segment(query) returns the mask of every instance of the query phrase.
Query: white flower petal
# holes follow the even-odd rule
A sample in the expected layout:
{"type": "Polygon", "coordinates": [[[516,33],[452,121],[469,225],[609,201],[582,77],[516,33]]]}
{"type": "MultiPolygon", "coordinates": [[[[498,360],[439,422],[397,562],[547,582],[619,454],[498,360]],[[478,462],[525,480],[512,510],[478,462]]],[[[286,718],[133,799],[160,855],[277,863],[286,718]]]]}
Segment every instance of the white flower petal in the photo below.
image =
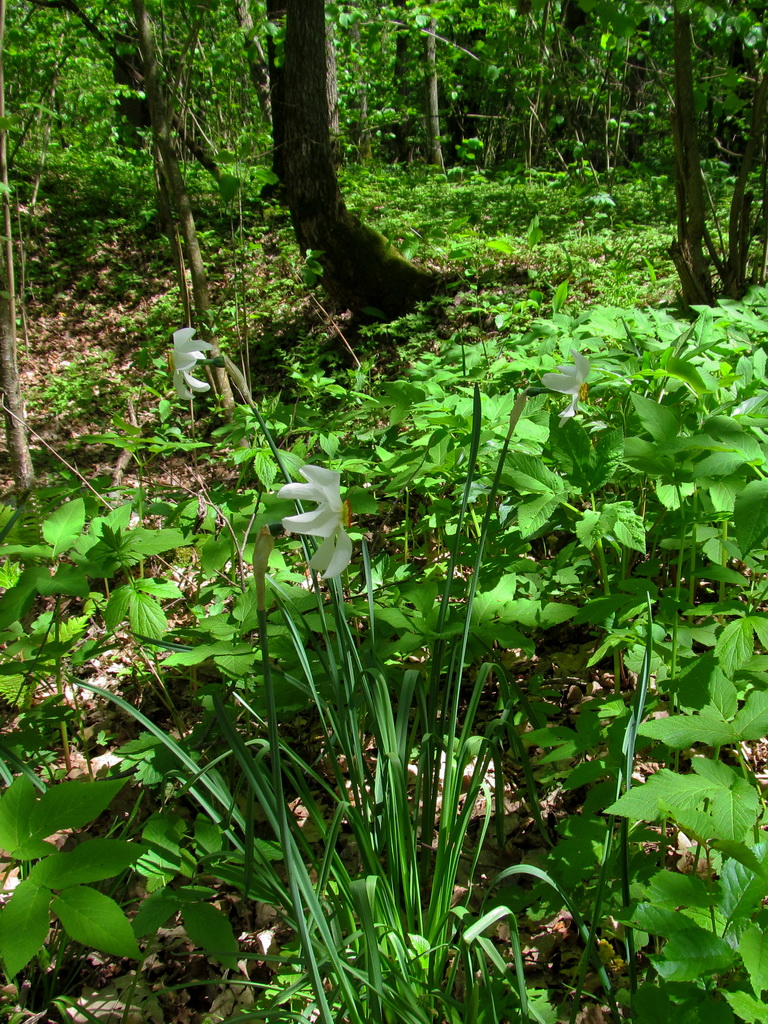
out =
{"type": "Polygon", "coordinates": [[[578,393],[581,385],[575,377],[569,374],[551,373],[545,373],[542,377],[542,382],[545,387],[551,390],[566,394],[571,394],[578,393]]]}
{"type": "Polygon", "coordinates": [[[182,371],[182,374],[189,389],[199,392],[203,392],[210,389],[210,385],[205,381],[203,381],[194,377],[187,371],[182,371]]]}
{"type": "Polygon", "coordinates": [[[316,509],[310,512],[283,518],[282,522],[284,529],[292,532],[314,536],[328,537],[341,527],[340,516],[323,503],[316,509]]]}
{"type": "Polygon", "coordinates": [[[343,504],[340,493],[340,486],[341,476],[339,472],[330,470],[314,465],[306,465],[300,469],[300,473],[309,481],[308,485],[323,495],[321,499],[314,499],[327,502],[330,507],[341,514],[343,504]]]}
{"type": "Polygon", "coordinates": [[[188,341],[194,336],[196,329],[192,327],[185,327],[174,332],[173,337],[173,341],[174,347],[178,347],[188,341]]]}
{"type": "Polygon", "coordinates": [[[192,399],[193,395],[187,388],[184,381],[184,377],[181,371],[175,371],[173,377],[173,381],[175,389],[180,398],[185,399],[192,399]]]}
{"type": "Polygon", "coordinates": [[[351,560],[353,548],[352,541],[343,529],[339,529],[337,533],[325,539],[312,558],[309,564],[311,569],[320,573],[322,578],[327,580],[339,575],[344,570],[351,560]]]}
{"type": "Polygon", "coordinates": [[[312,484],[304,483],[291,483],[282,486],[278,492],[278,498],[285,499],[292,499],[302,501],[326,502],[325,494],[321,489],[312,484]]]}
{"type": "Polygon", "coordinates": [[[571,354],[574,359],[576,373],[575,375],[577,380],[582,384],[587,381],[590,371],[590,363],[585,357],[575,350],[571,349],[571,354]]]}
{"type": "Polygon", "coordinates": [[[197,358],[206,358],[198,351],[204,349],[209,350],[213,347],[211,344],[198,338],[194,338],[195,328],[190,327],[181,329],[175,332],[173,336],[174,351],[180,353],[199,353],[197,358]]]}
{"type": "Polygon", "coordinates": [[[563,421],[574,416],[577,412],[578,400],[578,392],[572,398],[568,407],[559,414],[559,419],[563,421]]]}

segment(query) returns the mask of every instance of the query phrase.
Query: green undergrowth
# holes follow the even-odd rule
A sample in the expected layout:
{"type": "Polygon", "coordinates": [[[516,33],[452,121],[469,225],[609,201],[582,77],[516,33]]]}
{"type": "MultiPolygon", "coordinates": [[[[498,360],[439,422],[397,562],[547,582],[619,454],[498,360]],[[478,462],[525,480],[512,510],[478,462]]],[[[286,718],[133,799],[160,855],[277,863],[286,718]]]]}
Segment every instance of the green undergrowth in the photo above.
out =
{"type": "MultiPolygon", "coordinates": [[[[763,1021],[765,1017],[768,869],[760,745],[768,729],[768,415],[768,295],[763,288],[683,320],[670,312],[600,303],[580,308],[560,285],[535,308],[486,310],[437,342],[427,340],[427,311],[360,333],[372,347],[402,348],[399,374],[385,380],[373,366],[294,368],[290,395],[242,393],[232,421],[205,433],[161,380],[159,350],[146,372],[157,402],[151,420],[135,426],[119,414],[88,443],[131,452],[139,484],[119,489],[109,479],[64,477],[0,519],[2,688],[10,719],[1,741],[0,838],[9,884],[0,919],[0,950],[9,984],[25,987],[31,1010],[71,1006],[77,960],[89,946],[144,972],[157,930],[180,920],[192,945],[253,992],[253,1019],[467,1024],[574,1021],[591,1003],[614,1020],[763,1021]],[[342,576],[322,583],[306,569],[315,542],[280,528],[297,509],[277,491],[310,463],[340,473],[355,552],[342,576]],[[72,853],[55,851],[48,830],[86,830],[127,777],[142,811],[118,814],[72,853]],[[244,941],[240,910],[256,901],[278,909],[286,929],[267,954],[244,941]],[[92,727],[94,709],[110,708],[135,728],[104,769],[96,759],[111,741],[92,727]],[[573,367],[575,352],[589,360],[590,372],[569,391],[578,413],[563,418],[567,396],[547,388],[558,366],[573,367]],[[534,937],[560,919],[570,933],[557,968],[539,957],[534,937]],[[76,763],[84,764],[83,799],[66,800],[60,779],[76,763]],[[195,488],[168,483],[168,460],[195,465],[195,488]],[[105,687],[101,671],[112,665],[118,681],[105,687]]],[[[196,397],[195,416],[213,403],[196,397]]]]}

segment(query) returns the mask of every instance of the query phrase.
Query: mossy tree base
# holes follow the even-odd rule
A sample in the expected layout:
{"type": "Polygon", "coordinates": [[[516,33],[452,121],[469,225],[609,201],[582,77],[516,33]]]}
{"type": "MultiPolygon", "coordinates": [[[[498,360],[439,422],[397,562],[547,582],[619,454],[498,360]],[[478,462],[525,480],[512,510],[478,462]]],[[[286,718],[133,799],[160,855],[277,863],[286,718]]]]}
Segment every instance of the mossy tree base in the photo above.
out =
{"type": "Polygon", "coordinates": [[[433,294],[439,282],[437,276],[410,263],[392,245],[387,238],[345,211],[339,220],[326,226],[321,262],[324,270],[321,282],[332,300],[338,305],[357,313],[371,307],[391,318],[408,312],[415,304],[433,294]]]}

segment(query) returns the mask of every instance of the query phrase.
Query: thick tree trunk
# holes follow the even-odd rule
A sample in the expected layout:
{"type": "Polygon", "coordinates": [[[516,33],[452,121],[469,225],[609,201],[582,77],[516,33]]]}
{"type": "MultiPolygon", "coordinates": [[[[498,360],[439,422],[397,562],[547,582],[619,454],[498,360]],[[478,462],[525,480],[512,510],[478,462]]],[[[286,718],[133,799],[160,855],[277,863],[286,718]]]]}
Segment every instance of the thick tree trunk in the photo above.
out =
{"type": "Polygon", "coordinates": [[[428,163],[444,168],[444,162],[441,143],[438,89],[438,79],[436,67],[436,33],[437,23],[435,18],[430,19],[425,44],[426,70],[426,129],[428,149],[427,156],[428,163]]]}
{"type": "Polygon", "coordinates": [[[674,65],[675,93],[672,114],[672,130],[676,159],[677,240],[671,247],[671,254],[681,282],[683,300],[689,305],[709,305],[714,303],[714,293],[709,265],[704,249],[708,235],[706,224],[706,205],[697,130],[697,116],[695,108],[691,48],[691,22],[689,13],[682,13],[676,9],[674,15],[674,65]]]}
{"type": "MultiPolygon", "coordinates": [[[[143,64],[145,86],[156,147],[162,162],[159,171],[165,179],[183,240],[190,274],[193,300],[201,336],[213,345],[212,354],[218,356],[218,347],[214,332],[207,276],[198,239],[191,203],[179,162],[173,145],[171,129],[172,121],[157,59],[153,30],[144,0],[132,0],[143,64]]],[[[215,369],[213,376],[227,417],[231,417],[234,407],[234,401],[228,376],[223,369],[215,369]]]]}
{"type": "Polygon", "coordinates": [[[322,0],[287,0],[287,30],[285,48],[285,105],[289,115],[286,121],[285,166],[288,202],[297,239],[303,254],[310,250],[322,252],[323,285],[337,303],[353,310],[375,307],[390,316],[399,315],[433,290],[437,282],[433,275],[412,265],[393,249],[385,238],[348,213],[339,189],[333,162],[328,122],[324,4],[322,0]]]}
{"type": "Polygon", "coordinates": [[[0,180],[2,184],[3,238],[0,242],[0,392],[6,429],[6,439],[15,486],[19,496],[25,495],[34,486],[34,472],[29,447],[19,380],[16,343],[15,285],[13,267],[12,224],[8,186],[7,155],[7,132],[4,126],[5,108],[4,67],[5,0],[0,0],[0,180]]]}

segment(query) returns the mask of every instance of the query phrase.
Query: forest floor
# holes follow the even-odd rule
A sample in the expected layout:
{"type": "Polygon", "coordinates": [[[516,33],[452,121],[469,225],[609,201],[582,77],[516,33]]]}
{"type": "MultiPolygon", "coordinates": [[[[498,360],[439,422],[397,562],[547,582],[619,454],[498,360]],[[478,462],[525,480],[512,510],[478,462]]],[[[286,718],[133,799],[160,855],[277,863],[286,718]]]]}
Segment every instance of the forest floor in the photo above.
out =
{"type": "MultiPolygon", "coordinates": [[[[515,217],[500,203],[481,232],[477,212],[487,207],[486,183],[459,183],[452,195],[457,208],[448,210],[434,182],[426,183],[412,232],[405,228],[408,210],[380,209],[379,222],[405,250],[415,237],[424,248],[415,252],[459,281],[448,296],[389,329],[351,322],[344,311],[327,311],[320,293],[306,293],[284,211],[254,204],[242,219],[223,215],[202,223],[221,335],[249,351],[254,394],[282,391],[287,400],[311,394],[361,361],[374,379],[402,371],[419,351],[436,350],[462,332],[471,344],[512,331],[520,332],[548,307],[560,281],[569,281],[568,300],[576,311],[598,302],[620,306],[672,306],[676,295],[663,232],[650,224],[645,234],[623,222],[643,199],[627,189],[622,210],[579,201],[578,190],[556,192],[534,183],[515,192],[515,217]],[[567,238],[554,228],[565,209],[571,224],[567,238]],[[545,237],[530,235],[534,215],[545,237]]],[[[170,394],[170,378],[164,368],[170,333],[181,324],[179,299],[162,238],[151,219],[137,230],[125,188],[114,189],[112,206],[95,184],[55,179],[28,220],[19,354],[43,502],[88,486],[106,492],[153,483],[197,491],[200,467],[187,457],[162,453],[146,467],[126,458],[118,445],[92,439],[134,423],[145,436],[154,429],[158,401],[170,394]]],[[[189,939],[179,924],[161,928],[138,973],[133,963],[82,950],[57,980],[73,999],[62,1015],[71,1021],[213,1023],[250,1007],[254,990],[230,970],[228,979],[189,939]]],[[[535,656],[509,651],[504,666],[524,693],[534,684],[560,711],[548,724],[577,731],[584,704],[617,691],[610,663],[586,667],[595,643],[584,627],[566,625],[539,635],[535,656]]],[[[170,715],[163,692],[135,670],[142,657],[126,634],[119,648],[89,661],[89,682],[120,693],[160,727],[190,733],[200,724],[200,703],[185,695],[186,675],[169,676],[164,685],[174,705],[170,715]]],[[[529,909],[521,940],[528,982],[565,1005],[576,980],[584,947],[569,912],[542,906],[540,915],[529,909]]],[[[139,737],[135,720],[67,686],[64,692],[90,748],[87,759],[76,741],[66,759],[55,745],[46,753],[45,770],[50,777],[83,778],[122,761],[116,751],[139,737]]],[[[487,842],[478,865],[478,908],[485,881],[511,863],[542,863],[546,847],[527,803],[520,765],[504,764],[504,843],[487,842]]],[[[216,899],[234,925],[250,981],[267,981],[271,973],[269,957],[294,940],[274,909],[221,887],[216,899]]],[[[577,819],[588,789],[567,787],[568,762],[553,760],[540,780],[547,788],[542,820],[554,836],[560,823],[577,819]]],[[[627,983],[620,925],[600,938],[597,953],[618,990],[627,983]]],[[[283,724],[289,735],[319,763],[325,758],[316,720],[300,714],[283,724]]],[[[608,1019],[597,972],[589,971],[578,1024],[601,1024],[608,1019]]],[[[41,1004],[45,987],[28,994],[27,1005],[0,1012],[10,1022],[61,1021],[41,1004]]],[[[114,815],[139,815],[140,788],[129,787],[90,835],[109,834],[114,815]]],[[[661,863],[692,870],[692,850],[679,838],[666,850],[647,848],[661,863]]],[[[236,466],[205,466],[223,485],[235,488],[241,476],[236,466]]],[[[24,727],[27,711],[6,704],[4,734],[24,727]]],[[[765,744],[747,752],[754,774],[765,776],[765,744]]],[[[500,695],[490,687],[480,710],[480,721],[495,715],[500,695]]],[[[195,427],[198,437],[208,437],[218,423],[206,413],[195,427]]],[[[486,808],[477,806],[469,841],[480,832],[486,808]]],[[[35,691],[35,702],[56,694],[52,679],[35,691]]],[[[374,182],[362,179],[358,199],[366,208],[374,182]]],[[[670,197],[655,185],[651,191],[662,212],[670,197]]],[[[508,947],[509,931],[499,925],[493,941],[508,947]]],[[[0,462],[2,490],[10,492],[6,463],[0,462]]],[[[125,895],[128,902],[142,894],[139,886],[125,895]]],[[[341,842],[341,857],[355,857],[341,842]]]]}

